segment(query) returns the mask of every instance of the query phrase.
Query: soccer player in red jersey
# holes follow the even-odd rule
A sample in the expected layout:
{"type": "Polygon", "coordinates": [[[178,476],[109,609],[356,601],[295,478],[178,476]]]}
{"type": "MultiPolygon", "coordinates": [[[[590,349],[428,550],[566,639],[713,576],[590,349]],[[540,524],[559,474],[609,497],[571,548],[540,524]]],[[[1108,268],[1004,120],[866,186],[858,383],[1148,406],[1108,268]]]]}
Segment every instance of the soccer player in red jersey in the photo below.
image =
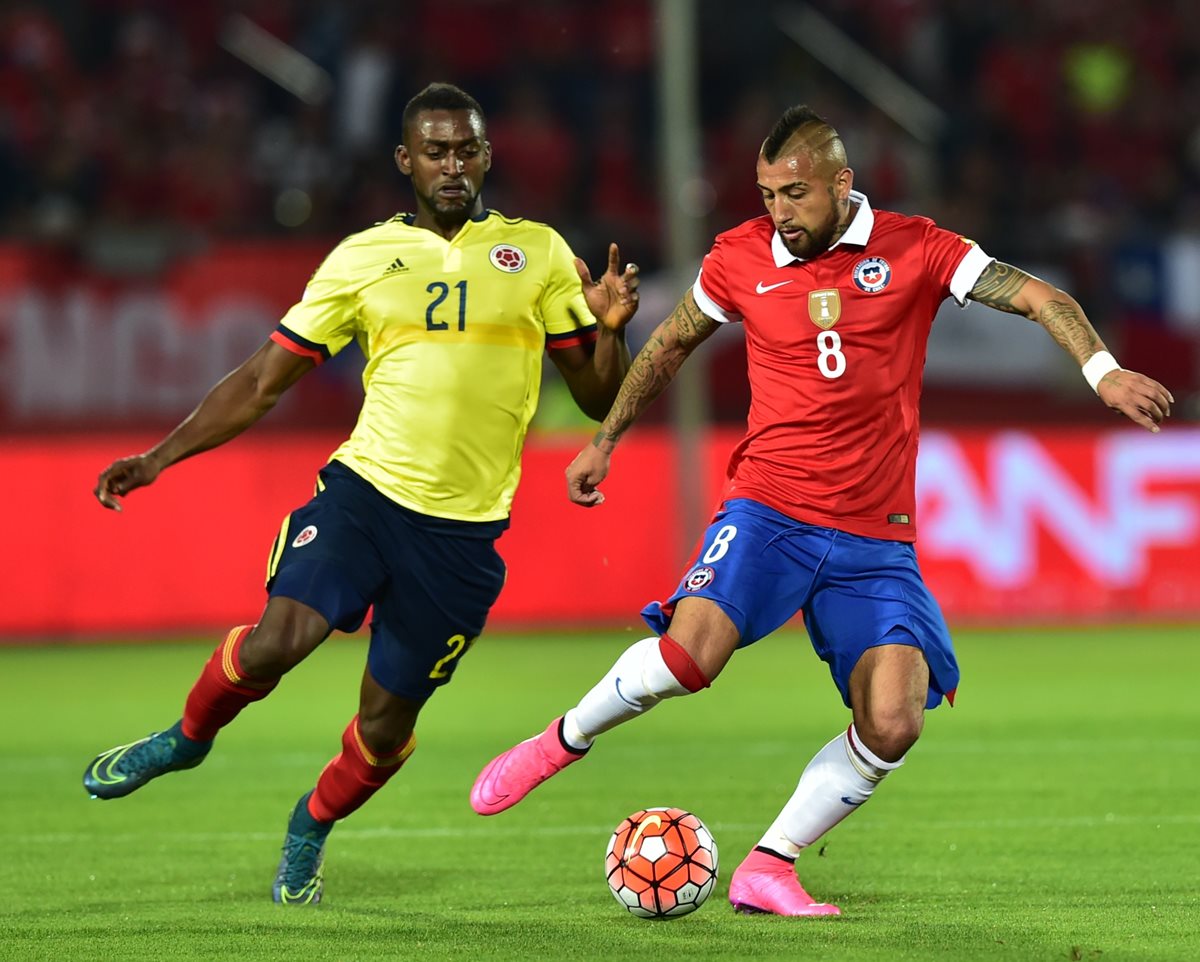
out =
{"type": "Polygon", "coordinates": [[[483,769],[470,797],[479,814],[499,813],[586,752],[596,736],[668,699],[708,687],[735,651],[773,632],[800,611],[817,654],[827,663],[853,720],[805,767],[793,796],[732,876],[729,900],[741,911],[800,916],[840,915],[838,907],[812,899],[800,884],[793,865],[799,853],[866,801],[886,774],[899,767],[922,731],[924,712],[953,697],[960,678],[951,640],[937,603],[923,582],[915,557],[915,480],[920,394],[928,334],[937,308],[948,295],[963,305],[967,299],[1038,322],[1080,365],[1085,379],[1106,405],[1156,433],[1174,400],[1161,383],[1117,365],[1074,297],[1031,275],[987,256],[976,244],[923,218],[875,210],[854,186],[843,143],[834,128],[805,106],[784,112],[760,148],[756,177],[767,213],[718,236],[693,287],[636,358],[600,431],[567,469],[569,496],[581,506],[599,506],[612,452],[623,434],[672,379],[686,358],[723,323],[744,323],[752,398],[746,435],[732,455],[720,507],[689,570],[668,602],[650,604],[642,613],[656,635],[633,644],[589,693],[543,732],[500,755],[483,769]]]}

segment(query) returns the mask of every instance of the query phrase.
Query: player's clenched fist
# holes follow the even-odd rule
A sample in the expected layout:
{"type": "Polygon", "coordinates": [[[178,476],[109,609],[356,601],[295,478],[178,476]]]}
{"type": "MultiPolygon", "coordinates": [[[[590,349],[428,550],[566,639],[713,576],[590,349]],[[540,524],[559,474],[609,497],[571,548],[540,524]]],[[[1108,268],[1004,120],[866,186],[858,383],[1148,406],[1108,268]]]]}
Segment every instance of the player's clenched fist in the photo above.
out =
{"type": "Polygon", "coordinates": [[[118,460],[112,464],[101,473],[94,491],[95,496],[104,507],[118,511],[122,511],[122,506],[117,499],[138,488],[149,485],[157,478],[159,471],[153,460],[146,453],[118,460]]]}
{"type": "Polygon", "coordinates": [[[599,449],[593,443],[589,443],[576,457],[567,468],[566,473],[569,497],[572,502],[587,507],[598,506],[604,502],[604,494],[598,490],[598,486],[605,478],[609,469],[610,455],[599,449]]]}

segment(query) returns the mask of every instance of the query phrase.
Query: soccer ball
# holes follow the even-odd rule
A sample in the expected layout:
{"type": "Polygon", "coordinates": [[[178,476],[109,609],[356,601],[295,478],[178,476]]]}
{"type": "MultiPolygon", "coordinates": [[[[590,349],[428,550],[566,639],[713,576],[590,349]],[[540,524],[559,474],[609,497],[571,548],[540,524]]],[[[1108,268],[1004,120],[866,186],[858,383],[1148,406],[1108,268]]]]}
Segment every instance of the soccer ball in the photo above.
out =
{"type": "Polygon", "coordinates": [[[702,905],[714,889],[718,868],[718,850],[713,836],[697,816],[679,808],[655,807],[636,812],[622,821],[610,838],[605,856],[605,871],[609,887],[616,900],[631,913],[641,918],[666,919],[689,914],[702,905]]]}

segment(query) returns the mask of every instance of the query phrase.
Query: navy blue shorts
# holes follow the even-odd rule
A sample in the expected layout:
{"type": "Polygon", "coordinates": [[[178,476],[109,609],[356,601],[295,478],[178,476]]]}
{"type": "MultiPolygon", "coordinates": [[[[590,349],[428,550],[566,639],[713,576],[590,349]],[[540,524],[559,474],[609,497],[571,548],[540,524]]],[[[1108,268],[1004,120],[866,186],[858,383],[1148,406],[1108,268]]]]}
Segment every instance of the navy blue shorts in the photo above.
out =
{"type": "Polygon", "coordinates": [[[322,468],[315,498],[286,517],[271,552],[266,589],[271,597],[288,597],[318,610],[335,630],[356,631],[373,605],[368,663],[372,677],[385,689],[402,697],[424,700],[450,679],[460,660],[483,630],[488,613],[504,585],[506,568],[494,545],[508,521],[474,523],[436,518],[407,509],[391,500],[350,469],[336,461],[322,468]]]}
{"type": "Polygon", "coordinates": [[[710,598],[729,616],[740,633],[740,648],[767,636],[801,611],[815,652],[826,662],[848,707],[850,674],[865,650],[884,644],[905,644],[921,649],[931,672],[927,708],[936,707],[945,695],[952,699],[960,677],[950,635],[938,605],[922,580],[913,544],[869,538],[799,522],[750,499],[733,499],[725,503],[707,531],[697,559],[667,603],[652,602],[641,613],[652,629],[660,634],[668,628],[675,604],[684,596],[710,598]]]}

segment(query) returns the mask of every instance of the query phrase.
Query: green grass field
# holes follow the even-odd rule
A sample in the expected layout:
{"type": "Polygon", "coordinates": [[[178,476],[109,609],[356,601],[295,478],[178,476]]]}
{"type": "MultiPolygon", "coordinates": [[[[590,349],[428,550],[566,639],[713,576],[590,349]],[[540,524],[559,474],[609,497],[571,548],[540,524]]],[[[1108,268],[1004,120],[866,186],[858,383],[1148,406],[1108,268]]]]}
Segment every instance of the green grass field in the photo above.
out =
{"type": "Polygon", "coordinates": [[[816,920],[737,916],[725,901],[729,874],[787,798],[810,755],[848,722],[835,690],[801,633],[783,632],[738,655],[712,691],[673,702],[602,738],[589,759],[548,783],[511,811],[486,820],[471,813],[466,797],[476,772],[493,754],[539,729],[601,675],[634,635],[486,636],[466,658],[454,684],[430,702],[418,730],[419,748],[404,771],[329,838],[325,904],[314,910],[279,908],[269,898],[287,812],[334,752],[355,703],[366,644],[359,638],[334,639],[225,731],[202,768],[167,776],[122,801],[90,801],[79,782],[94,753],[175,721],[188,687],[215,642],[0,649],[0,958],[16,960],[264,959],[577,960],[769,959],[882,961],[1200,960],[1200,735],[1196,693],[1200,627],[1140,627],[957,633],[964,678],[957,708],[931,713],[924,738],[868,805],[800,858],[801,878],[814,894],[843,906],[842,919],[816,920]],[[700,911],[672,922],[648,922],[626,915],[606,890],[601,864],[609,832],[632,810],[663,803],[688,808],[706,820],[721,848],[718,889],[700,911]]]}

